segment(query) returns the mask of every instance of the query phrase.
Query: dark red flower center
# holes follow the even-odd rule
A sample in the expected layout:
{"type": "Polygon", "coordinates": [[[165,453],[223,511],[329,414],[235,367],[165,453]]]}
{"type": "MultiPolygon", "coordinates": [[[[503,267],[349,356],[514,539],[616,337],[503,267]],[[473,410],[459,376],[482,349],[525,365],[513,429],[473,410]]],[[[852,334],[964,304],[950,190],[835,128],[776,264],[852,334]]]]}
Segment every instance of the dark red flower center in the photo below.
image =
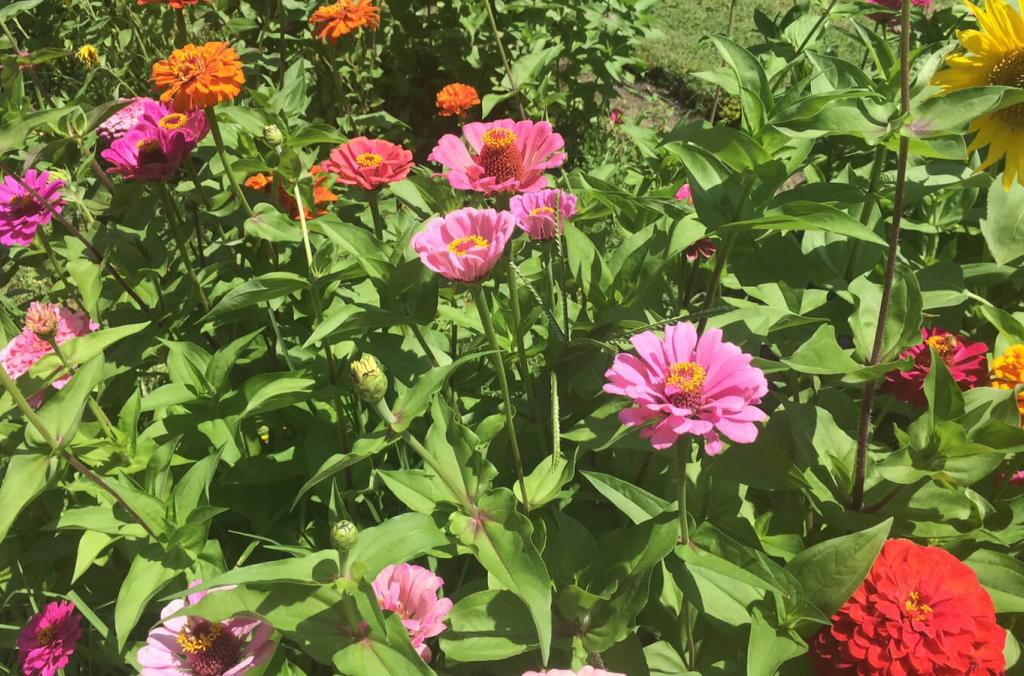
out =
{"type": "Polygon", "coordinates": [[[56,632],[53,625],[49,625],[40,630],[36,638],[38,646],[50,646],[56,641],[56,632]]]}
{"type": "Polygon", "coordinates": [[[933,610],[929,605],[921,601],[918,591],[912,591],[904,603],[904,612],[908,618],[917,621],[922,621],[926,620],[933,610]]]}
{"type": "Polygon", "coordinates": [[[177,637],[177,643],[186,657],[187,666],[195,676],[220,676],[238,664],[241,650],[241,642],[232,632],[225,630],[220,623],[212,623],[200,618],[189,618],[189,622],[182,628],[177,637]]]}
{"type": "Polygon", "coordinates": [[[138,157],[140,165],[157,164],[167,163],[167,159],[166,155],[157,139],[146,139],[138,142],[137,146],[138,152],[138,157]]]}
{"type": "Polygon", "coordinates": [[[23,217],[35,214],[40,211],[40,205],[30,194],[24,193],[13,196],[9,201],[9,210],[14,217],[23,217]]]}
{"type": "Polygon", "coordinates": [[[498,127],[490,129],[483,133],[482,139],[484,144],[479,156],[478,161],[485,171],[487,176],[493,177],[499,183],[515,179],[520,181],[525,171],[521,154],[515,144],[516,134],[510,130],[498,127]]]}
{"type": "Polygon", "coordinates": [[[672,405],[681,408],[686,408],[692,411],[699,409],[703,401],[703,387],[706,377],[706,371],[702,366],[694,362],[687,361],[675,363],[670,366],[668,375],[665,379],[665,396],[672,405]]]}

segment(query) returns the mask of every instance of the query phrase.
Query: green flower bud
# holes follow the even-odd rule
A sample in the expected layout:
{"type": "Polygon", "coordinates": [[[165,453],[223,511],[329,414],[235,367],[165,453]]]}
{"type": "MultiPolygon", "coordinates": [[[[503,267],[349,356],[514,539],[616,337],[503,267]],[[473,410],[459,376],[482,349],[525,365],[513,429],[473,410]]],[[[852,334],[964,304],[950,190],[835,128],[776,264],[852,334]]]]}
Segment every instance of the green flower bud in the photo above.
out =
{"type": "Polygon", "coordinates": [[[263,137],[266,142],[272,146],[279,146],[283,143],[284,137],[279,127],[274,124],[268,124],[263,129],[263,137]]]}
{"type": "Polygon", "coordinates": [[[386,374],[372,355],[366,355],[351,364],[351,369],[354,386],[356,391],[363,400],[369,403],[375,403],[381,401],[385,396],[388,386],[388,380],[386,374]]]}
{"type": "Polygon", "coordinates": [[[331,532],[331,541],[335,548],[340,552],[346,552],[356,545],[358,538],[358,530],[354,523],[344,519],[333,526],[331,532]]]}

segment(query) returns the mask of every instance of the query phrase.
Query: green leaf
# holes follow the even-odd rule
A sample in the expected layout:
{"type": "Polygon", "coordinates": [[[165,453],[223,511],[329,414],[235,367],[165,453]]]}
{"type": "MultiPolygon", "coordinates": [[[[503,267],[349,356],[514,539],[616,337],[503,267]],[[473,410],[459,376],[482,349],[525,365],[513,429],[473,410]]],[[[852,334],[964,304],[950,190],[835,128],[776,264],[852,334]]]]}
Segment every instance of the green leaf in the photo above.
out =
{"type": "Polygon", "coordinates": [[[448,539],[429,516],[417,513],[406,513],[391,518],[380,525],[361,531],[356,544],[349,552],[345,562],[346,571],[356,562],[365,566],[365,575],[369,578],[373,578],[387,565],[403,563],[449,544],[448,539]]]}
{"type": "Polygon", "coordinates": [[[398,439],[385,430],[378,430],[368,436],[362,437],[355,442],[351,450],[347,453],[336,453],[323,462],[315,474],[299,490],[292,502],[291,509],[295,507],[302,498],[317,485],[347,468],[354,465],[383,450],[398,439]]]}
{"type": "Polygon", "coordinates": [[[801,583],[809,601],[826,616],[833,615],[861,584],[869,571],[889,534],[892,524],[892,517],[879,524],[860,532],[822,542],[802,551],[786,566],[786,570],[801,583]]]}
{"type": "Polygon", "coordinates": [[[263,328],[236,339],[213,355],[206,368],[205,379],[213,389],[215,394],[223,393],[229,387],[228,375],[232,367],[236,365],[240,355],[251,343],[256,337],[263,333],[263,328]]]}
{"type": "Polygon", "coordinates": [[[636,524],[642,523],[668,510],[672,504],[650,493],[643,489],[616,477],[584,469],[582,473],[598,492],[606,498],[636,524]]]}
{"type": "Polygon", "coordinates": [[[781,361],[797,372],[823,375],[832,374],[846,374],[857,370],[862,366],[850,356],[851,350],[845,350],[839,346],[835,332],[835,327],[830,324],[824,324],[788,358],[781,361]]]}
{"type": "Polygon", "coordinates": [[[795,230],[806,231],[824,231],[885,246],[885,241],[868,228],[844,212],[824,204],[802,201],[792,201],[782,205],[762,217],[746,221],[733,222],[723,225],[723,229],[774,231],[782,232],[795,230]]]}
{"type": "Polygon", "coordinates": [[[434,368],[419,377],[413,386],[399,396],[393,408],[395,421],[391,426],[393,431],[398,434],[402,433],[421,415],[427,410],[436,394],[440,391],[449,375],[456,369],[468,361],[476,359],[490,352],[479,352],[468,354],[449,364],[434,368]]]}
{"type": "Polygon", "coordinates": [[[928,348],[931,354],[931,366],[924,384],[924,392],[929,405],[929,413],[933,429],[937,423],[958,418],[964,414],[965,407],[963,395],[960,389],[943,360],[930,345],[928,348]]]}
{"type": "MultiPolygon", "coordinates": [[[[537,509],[557,498],[561,490],[574,476],[575,462],[560,456],[547,455],[540,461],[535,469],[524,477],[528,496],[531,509],[537,509]]],[[[518,499],[522,502],[521,491],[518,482],[512,488],[518,499]]]]}
{"type": "Polygon", "coordinates": [[[375,280],[382,281],[387,279],[391,271],[392,267],[379,241],[367,230],[342,221],[334,214],[327,214],[318,218],[310,224],[311,231],[318,232],[327,236],[330,241],[342,250],[346,252],[361,266],[368,276],[375,280]]]}
{"type": "Polygon", "coordinates": [[[47,483],[50,458],[48,453],[16,453],[10,457],[0,490],[0,541],[3,541],[18,515],[34,498],[40,494],[47,483]]]}
{"type": "Polygon", "coordinates": [[[211,311],[206,315],[205,320],[222,317],[231,313],[246,309],[264,302],[290,295],[307,287],[306,279],[294,273],[280,271],[267,273],[249,280],[233,288],[225,294],[211,311]]]}
{"type": "Polygon", "coordinates": [[[272,242],[301,242],[302,238],[300,224],[271,204],[265,202],[257,204],[253,207],[254,215],[246,220],[244,224],[245,233],[250,236],[272,242]]]}
{"type": "Polygon", "coordinates": [[[1024,613],[1024,564],[1019,559],[997,552],[983,549],[973,552],[964,562],[977,574],[979,581],[986,589],[992,598],[997,613],[1024,613]]]}
{"type": "Polygon", "coordinates": [[[330,550],[324,550],[297,557],[260,563],[233,569],[203,582],[190,590],[192,592],[233,585],[250,585],[258,583],[277,583],[281,582],[316,586],[329,583],[339,576],[337,552],[330,550]]]}
{"type": "Polygon", "coordinates": [[[773,102],[773,98],[764,69],[755,57],[747,50],[731,40],[721,36],[712,36],[712,40],[723,58],[733,71],[739,86],[739,96],[743,113],[743,121],[744,127],[754,132],[758,131],[763,125],[773,102]]]}
{"type": "MultiPolygon", "coordinates": [[[[47,400],[43,407],[38,411],[37,415],[43,426],[57,443],[58,448],[63,448],[73,439],[88,399],[94,388],[103,377],[104,362],[102,356],[97,356],[75,372],[70,382],[54,395],[46,392],[47,400]]],[[[28,425],[25,432],[25,442],[28,447],[50,450],[50,446],[34,425],[28,425]]]]}
{"type": "Polygon", "coordinates": [[[751,610],[751,626],[747,652],[747,676],[760,676],[777,673],[778,667],[788,660],[806,653],[808,649],[806,642],[791,632],[779,629],[767,620],[762,610],[756,607],[751,610]]]}
{"type": "Polygon", "coordinates": [[[447,658],[461,662],[479,662],[503,660],[536,648],[537,641],[530,614],[523,602],[512,593],[505,590],[488,590],[472,594],[455,603],[447,618],[450,628],[440,636],[441,648],[447,658]]]}
{"type": "MultiPolygon", "coordinates": [[[[128,337],[135,335],[150,325],[150,321],[105,329],[101,329],[85,335],[73,338],[60,344],[61,353],[72,367],[77,367],[102,353],[109,347],[128,337]]],[[[64,369],[60,359],[55,354],[51,354],[38,361],[31,369],[30,374],[35,377],[41,377],[45,374],[52,374],[59,369],[64,369]]]]}
{"type": "Polygon", "coordinates": [[[1024,103],[1024,92],[1014,87],[987,86],[959,89],[924,100],[916,110],[912,110],[912,120],[909,131],[917,136],[944,135],[956,133],[973,120],[995,110],[1024,103]]]}
{"type": "MultiPolygon", "coordinates": [[[[896,269],[889,307],[889,311],[881,345],[880,361],[885,361],[906,346],[920,342],[923,302],[916,276],[910,269],[899,264],[896,269]]],[[[870,282],[865,274],[850,283],[849,290],[857,307],[850,320],[855,345],[860,356],[866,361],[872,352],[878,320],[882,293],[881,286],[870,282]]]]}
{"type": "Polygon", "coordinates": [[[515,510],[516,500],[511,491],[500,487],[479,498],[473,514],[452,513],[448,528],[461,542],[472,550],[482,566],[504,586],[517,595],[528,608],[537,632],[543,663],[547,662],[550,652],[552,632],[551,583],[547,570],[532,540],[533,527],[530,520],[515,510]]]}
{"type": "Polygon", "coordinates": [[[310,378],[285,375],[274,373],[263,373],[249,379],[243,387],[247,397],[247,404],[240,418],[249,418],[287,407],[306,400],[312,396],[312,389],[316,381],[310,378]]]}
{"type": "Polygon", "coordinates": [[[989,250],[997,264],[1006,264],[1024,255],[1024,188],[1015,181],[1007,190],[1000,181],[994,181],[988,189],[986,217],[981,220],[981,230],[989,250]]]}
{"type": "Polygon", "coordinates": [[[115,629],[119,650],[123,648],[129,636],[145,609],[160,590],[187,568],[190,563],[180,550],[172,550],[165,554],[159,545],[153,544],[148,546],[133,559],[131,566],[119,590],[114,611],[115,619],[115,629]]]}

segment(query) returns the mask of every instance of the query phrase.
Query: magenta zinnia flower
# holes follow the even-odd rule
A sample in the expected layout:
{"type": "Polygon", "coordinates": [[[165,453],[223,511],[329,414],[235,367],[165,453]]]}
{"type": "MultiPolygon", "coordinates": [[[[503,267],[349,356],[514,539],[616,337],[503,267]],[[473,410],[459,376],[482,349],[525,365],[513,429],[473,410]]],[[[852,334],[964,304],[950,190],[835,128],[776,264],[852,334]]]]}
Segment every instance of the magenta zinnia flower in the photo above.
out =
{"type": "Polygon", "coordinates": [[[202,109],[187,113],[175,113],[173,108],[160,102],[147,99],[141,99],[142,112],[137,120],[136,127],[142,128],[159,129],[171,133],[177,132],[181,134],[188,145],[190,151],[204,138],[209,131],[208,119],[202,109]]]}
{"type": "Polygon", "coordinates": [[[131,101],[126,105],[118,110],[97,127],[97,135],[103,140],[109,143],[119,139],[135,126],[144,109],[145,102],[150,100],[144,97],[138,97],[131,99],[125,99],[121,101],[131,101]]]}
{"type": "MultiPolygon", "coordinates": [[[[150,631],[146,645],[137,652],[137,660],[142,668],[141,676],[239,676],[267,661],[274,651],[276,644],[271,638],[275,629],[269,624],[256,618],[235,616],[222,622],[212,622],[196,616],[180,616],[166,619],[185,608],[196,604],[208,594],[231,589],[224,587],[189,594],[186,598],[172,601],[160,611],[163,623],[150,631]]],[[[202,580],[196,580],[189,584],[190,588],[200,584],[202,580]]]]}
{"type": "Polygon", "coordinates": [[[386,566],[376,577],[372,584],[380,606],[383,610],[397,613],[408,631],[412,645],[424,661],[430,662],[432,655],[425,641],[442,633],[447,628],[443,621],[454,604],[446,597],[438,598],[437,593],[444,585],[444,580],[427,569],[416,565],[400,564],[386,566]]]}
{"type": "Polygon", "coordinates": [[[756,406],[768,391],[767,382],[761,370],[750,365],[752,358],[733,343],[723,342],[721,329],[710,329],[698,338],[694,324],[684,322],[666,327],[664,339],[660,339],[651,331],[630,338],[639,355],[628,353],[619,354],[605,375],[608,381],[603,388],[605,392],[631,398],[636,406],[620,411],[619,419],[626,426],[640,426],[655,420],[654,425],[643,427],[639,436],[649,439],[654,448],[661,450],[671,447],[681,435],[700,435],[705,439],[705,451],[711,456],[720,453],[723,446],[719,433],[738,443],[752,443],[759,432],[754,423],[764,421],[768,416],[756,406]]]}
{"type": "Polygon", "coordinates": [[[180,165],[188,155],[192,147],[181,131],[172,131],[147,125],[138,125],[121,138],[113,142],[111,147],[101,152],[101,156],[113,165],[107,172],[121,175],[126,179],[146,182],[163,181],[173,177],[180,165]]]}
{"type": "MultiPolygon", "coordinates": [[[[29,246],[33,241],[36,229],[51,222],[52,212],[10,176],[6,176],[0,184],[0,245],[9,246],[29,246]]],[[[38,172],[34,169],[28,169],[21,179],[36,192],[59,213],[63,202],[59,190],[65,185],[63,181],[55,179],[51,181],[51,173],[44,171],[38,172]]]]}
{"type": "Polygon", "coordinates": [[[689,183],[684,183],[677,191],[674,198],[679,201],[686,201],[688,204],[693,205],[692,190],[689,183]]]}
{"type": "MultiPolygon", "coordinates": [[[[58,305],[32,302],[26,317],[26,324],[21,333],[15,336],[0,352],[0,368],[4,368],[12,380],[16,379],[26,373],[38,361],[53,351],[51,344],[34,331],[42,326],[44,322],[48,325],[53,316],[56,315],[56,332],[52,337],[59,346],[72,338],[85,335],[99,328],[98,324],[92,321],[85,312],[74,312],[58,305]]],[[[53,388],[60,390],[70,381],[71,375],[69,374],[56,380],[52,384],[53,388]]],[[[30,402],[37,407],[42,401],[41,394],[30,398],[30,402]]]]}
{"type": "Polygon", "coordinates": [[[499,260],[515,228],[515,220],[512,214],[506,211],[497,212],[493,209],[479,210],[472,208],[464,208],[427,222],[426,228],[413,236],[411,244],[425,266],[451,280],[467,282],[474,282],[485,277],[499,260]]]}
{"type": "Polygon", "coordinates": [[[686,258],[691,263],[697,260],[698,257],[705,258],[710,258],[716,251],[716,246],[712,240],[708,238],[702,238],[688,247],[685,251],[686,258]]]}
{"type": "MultiPolygon", "coordinates": [[[[872,20],[883,23],[888,23],[892,25],[898,25],[899,21],[898,12],[902,6],[902,0],[865,0],[867,3],[880,5],[895,12],[896,13],[874,13],[868,15],[872,20]]],[[[925,10],[929,10],[933,4],[935,0],[912,0],[912,4],[925,10]]]]}
{"type": "Polygon", "coordinates": [[[68,664],[70,656],[74,654],[77,642],[81,636],[80,617],[75,611],[75,605],[70,601],[50,602],[38,613],[33,616],[18,636],[17,641],[23,674],[27,676],[51,676],[68,664]]]}
{"type": "Polygon", "coordinates": [[[564,226],[563,222],[571,219],[575,215],[577,198],[573,195],[556,189],[547,189],[511,197],[510,208],[516,218],[518,227],[529,235],[530,239],[537,241],[551,240],[557,237],[564,226]]]}
{"type": "Polygon", "coordinates": [[[577,671],[561,669],[551,669],[543,671],[532,671],[524,672],[521,676],[625,676],[627,675],[619,672],[612,672],[596,668],[588,665],[577,671]]]}
{"type": "Polygon", "coordinates": [[[893,371],[887,374],[883,389],[901,401],[916,406],[925,406],[926,402],[923,387],[931,366],[931,352],[929,346],[936,350],[962,391],[988,384],[987,345],[981,342],[969,342],[943,329],[937,328],[922,328],[922,342],[900,353],[900,358],[912,357],[915,361],[908,371],[893,371]]]}
{"type": "Polygon", "coordinates": [[[381,188],[387,184],[403,180],[407,177],[414,164],[411,152],[400,145],[394,144],[385,140],[357,137],[339,146],[330,152],[329,159],[321,163],[322,168],[337,175],[337,182],[349,185],[354,185],[368,191],[381,188]]]}
{"type": "Polygon", "coordinates": [[[547,169],[561,166],[566,158],[562,136],[554,132],[549,122],[518,121],[505,119],[492,122],[475,122],[463,126],[463,134],[470,147],[471,153],[459,137],[448,133],[440,139],[427,159],[441,164],[449,170],[444,174],[452,188],[481,192],[488,194],[499,192],[533,192],[547,187],[547,179],[542,173],[547,169]]]}

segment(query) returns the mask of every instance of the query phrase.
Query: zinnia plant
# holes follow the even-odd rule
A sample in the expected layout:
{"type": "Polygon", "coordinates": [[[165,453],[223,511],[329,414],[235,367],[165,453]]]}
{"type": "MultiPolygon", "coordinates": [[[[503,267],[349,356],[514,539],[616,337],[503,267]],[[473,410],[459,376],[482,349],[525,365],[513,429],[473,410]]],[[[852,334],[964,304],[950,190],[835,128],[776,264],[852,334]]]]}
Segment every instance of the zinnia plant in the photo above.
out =
{"type": "Polygon", "coordinates": [[[52,211],[61,212],[63,200],[59,191],[65,186],[63,181],[52,177],[49,172],[30,169],[20,178],[38,194],[33,195],[10,176],[5,176],[0,185],[0,246],[29,246],[33,241],[37,229],[50,223],[53,216],[52,211]],[[43,199],[51,207],[49,209],[39,198],[43,199]]]}
{"type": "Polygon", "coordinates": [[[48,603],[41,611],[33,616],[17,636],[17,644],[23,673],[27,676],[54,676],[60,670],[67,666],[81,636],[80,616],[76,611],[74,603],[66,601],[48,603]]]}
{"type": "Polygon", "coordinates": [[[559,190],[547,189],[515,196],[510,201],[510,209],[516,218],[517,226],[527,234],[533,241],[544,241],[556,238],[564,227],[564,222],[571,220],[576,211],[576,196],[559,190]]]}
{"type": "Polygon", "coordinates": [[[309,21],[314,27],[313,31],[316,38],[334,44],[342,37],[365,27],[374,30],[380,25],[380,9],[370,0],[339,0],[336,2],[321,6],[314,12],[309,21]]]}
{"type": "Polygon", "coordinates": [[[969,567],[944,550],[920,545],[907,540],[897,539],[887,541],[863,583],[831,619],[831,626],[821,631],[814,643],[815,673],[825,676],[872,674],[974,674],[995,676],[1004,673],[1005,663],[1003,652],[1006,632],[997,624],[992,600],[969,567]]]}
{"type": "Polygon", "coordinates": [[[986,358],[988,347],[984,343],[967,341],[957,335],[940,328],[922,328],[922,342],[900,353],[900,358],[913,358],[913,363],[908,370],[890,372],[886,377],[885,390],[901,401],[917,406],[924,406],[926,402],[923,389],[925,380],[930,371],[932,349],[940,357],[962,390],[984,385],[988,383],[988,370],[986,358]]]}
{"type": "Polygon", "coordinates": [[[465,144],[457,135],[445,134],[430,153],[429,159],[442,165],[448,170],[443,174],[453,188],[481,192],[487,194],[500,193],[532,192],[546,188],[549,180],[543,175],[546,170],[559,167],[565,162],[564,141],[548,122],[518,121],[504,119],[492,122],[469,123],[462,128],[465,144]]]}
{"type": "Polygon", "coordinates": [[[437,596],[445,581],[424,567],[409,564],[387,565],[371,583],[382,610],[398,613],[408,631],[413,647],[424,661],[430,662],[432,657],[431,649],[425,644],[427,640],[439,635],[446,630],[445,618],[453,606],[451,599],[437,596]]]}

